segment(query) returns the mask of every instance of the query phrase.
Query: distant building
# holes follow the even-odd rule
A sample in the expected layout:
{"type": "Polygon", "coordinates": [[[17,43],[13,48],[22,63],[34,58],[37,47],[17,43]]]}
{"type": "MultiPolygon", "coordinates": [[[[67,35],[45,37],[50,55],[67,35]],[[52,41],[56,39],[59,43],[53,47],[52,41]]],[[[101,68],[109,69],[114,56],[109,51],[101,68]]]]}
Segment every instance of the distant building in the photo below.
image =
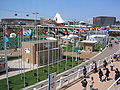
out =
{"type": "Polygon", "coordinates": [[[51,19],[41,18],[40,19],[40,25],[46,26],[44,25],[51,25],[49,24],[54,25],[57,23],[55,21],[51,19]]]}
{"type": "Polygon", "coordinates": [[[68,21],[67,24],[70,25],[80,25],[80,22],[78,21],[68,21]]]}
{"type": "Polygon", "coordinates": [[[59,47],[58,46],[58,41],[54,40],[42,40],[38,41],[34,41],[26,42],[22,42],[22,60],[26,61],[26,62],[35,64],[42,65],[48,64],[48,62],[50,63],[55,62],[61,60],[62,56],[62,51],[60,50],[63,50],[59,47]],[[49,56],[48,54],[49,52],[49,56]]]}
{"type": "Polygon", "coordinates": [[[96,41],[100,43],[107,43],[108,39],[108,32],[105,30],[101,31],[89,31],[86,37],[86,40],[89,41],[96,41]]]}
{"type": "Polygon", "coordinates": [[[93,25],[93,18],[91,18],[85,21],[85,22],[90,25],[93,25]]]}
{"type": "MultiPolygon", "coordinates": [[[[35,20],[36,19],[25,19],[11,18],[3,18],[5,19],[1,19],[1,23],[4,24],[13,25],[17,25],[21,24],[22,25],[35,25],[35,20]]],[[[36,21],[38,25],[40,22],[40,20],[38,20],[36,21]]]]}
{"type": "Polygon", "coordinates": [[[80,42],[83,44],[84,51],[89,52],[93,52],[94,50],[95,43],[98,41],[94,41],[84,40],[80,42]]]}
{"type": "Polygon", "coordinates": [[[98,17],[94,17],[93,20],[93,24],[96,26],[104,26],[111,25],[115,24],[116,20],[116,17],[112,17],[104,16],[100,16],[98,17]]]}

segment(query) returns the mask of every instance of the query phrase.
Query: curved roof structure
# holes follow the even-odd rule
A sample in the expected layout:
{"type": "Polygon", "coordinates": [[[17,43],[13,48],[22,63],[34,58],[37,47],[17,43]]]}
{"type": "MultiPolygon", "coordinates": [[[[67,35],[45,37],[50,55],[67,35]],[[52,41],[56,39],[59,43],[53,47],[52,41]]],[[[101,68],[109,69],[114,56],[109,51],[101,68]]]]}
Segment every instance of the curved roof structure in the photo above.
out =
{"type": "Polygon", "coordinates": [[[59,13],[56,13],[55,17],[52,19],[56,21],[56,23],[64,23],[64,21],[59,13]]]}

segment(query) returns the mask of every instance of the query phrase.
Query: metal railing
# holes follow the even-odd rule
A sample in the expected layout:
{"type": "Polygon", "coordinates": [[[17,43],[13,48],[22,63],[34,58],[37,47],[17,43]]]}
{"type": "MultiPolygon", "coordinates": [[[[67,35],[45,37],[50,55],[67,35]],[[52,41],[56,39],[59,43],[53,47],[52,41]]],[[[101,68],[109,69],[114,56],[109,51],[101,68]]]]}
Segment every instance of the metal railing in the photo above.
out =
{"type": "MultiPolygon", "coordinates": [[[[90,64],[92,60],[91,58],[90,60],[88,60],[85,62],[77,66],[72,68],[72,69],[66,71],[58,75],[57,74],[56,89],[58,90],[70,84],[70,83],[74,83],[73,82],[78,80],[79,78],[83,77],[83,66],[86,66],[87,70],[87,74],[88,74],[93,71],[92,66],[92,64],[90,64]],[[87,63],[90,62],[89,64],[87,63]]],[[[36,88],[38,90],[48,90],[48,80],[45,80],[43,81],[31,86],[31,89],[30,87],[28,88],[23,88],[26,90],[35,90],[32,88],[36,88]],[[44,82],[44,84],[42,87],[42,82],[44,82]]],[[[110,61],[111,63],[111,56],[112,58],[114,54],[113,54],[109,56],[104,58],[104,59],[96,61],[97,68],[101,68],[99,67],[103,66],[103,61],[106,60],[108,64],[110,61]]],[[[120,50],[115,53],[118,54],[119,53],[120,55],[120,50]]]]}
{"type": "Polygon", "coordinates": [[[120,86],[117,85],[117,84],[120,80],[120,76],[107,90],[120,90],[120,86]]]}

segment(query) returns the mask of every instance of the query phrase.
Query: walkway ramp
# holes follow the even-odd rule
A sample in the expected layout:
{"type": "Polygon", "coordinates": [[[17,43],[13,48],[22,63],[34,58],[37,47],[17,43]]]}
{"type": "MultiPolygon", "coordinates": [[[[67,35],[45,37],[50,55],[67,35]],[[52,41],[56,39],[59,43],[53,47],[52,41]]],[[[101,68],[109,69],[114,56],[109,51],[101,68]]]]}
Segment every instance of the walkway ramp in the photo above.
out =
{"type": "MultiPolygon", "coordinates": [[[[109,71],[112,72],[110,74],[110,78],[109,76],[110,80],[109,81],[105,81],[101,82],[100,81],[98,77],[98,73],[92,74],[91,73],[90,77],[94,77],[94,89],[97,90],[107,90],[108,86],[109,88],[111,84],[112,85],[113,82],[114,84],[115,80],[114,81],[115,72],[113,71],[109,71]]],[[[68,88],[65,90],[82,90],[81,81],[79,81],[79,82],[68,88]]],[[[114,66],[114,70],[116,68],[118,68],[120,72],[120,62],[114,62],[115,68],[114,66]]],[[[117,86],[115,90],[119,90],[120,90],[120,85],[120,84],[118,85],[117,86]],[[118,88],[119,88],[119,89],[118,89],[118,88]]],[[[89,85],[87,85],[87,90],[90,90],[89,85]]],[[[87,79],[88,83],[90,79],[88,77],[87,79]]],[[[107,66],[109,69],[110,70],[110,65],[107,66]]],[[[105,74],[105,70],[102,69],[102,70],[105,74]]],[[[104,80],[104,77],[103,78],[104,80]]],[[[114,90],[114,89],[113,88],[113,90],[114,90]]]]}

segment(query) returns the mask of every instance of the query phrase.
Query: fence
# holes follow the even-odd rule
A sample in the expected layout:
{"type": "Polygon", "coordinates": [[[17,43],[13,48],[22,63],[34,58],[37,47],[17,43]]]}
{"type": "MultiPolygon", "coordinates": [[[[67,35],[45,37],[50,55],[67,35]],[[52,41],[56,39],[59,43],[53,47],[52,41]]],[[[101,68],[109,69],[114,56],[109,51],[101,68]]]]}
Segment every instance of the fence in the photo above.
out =
{"type": "MultiPolygon", "coordinates": [[[[93,59],[91,57],[91,59],[73,68],[58,75],[57,78],[56,85],[56,89],[58,90],[67,86],[68,85],[72,84],[74,82],[83,77],[83,73],[82,75],[83,71],[83,66],[86,66],[87,70],[87,74],[91,73],[93,69],[92,68],[92,64],[89,64],[92,62],[89,62],[93,59]]],[[[26,90],[34,90],[34,88],[37,88],[37,90],[48,90],[48,80],[45,80],[45,81],[39,83],[35,85],[32,85],[32,86],[28,88],[23,88],[26,90]],[[42,85],[43,82],[44,82],[46,84],[42,85]]],[[[114,54],[111,55],[101,60],[96,61],[96,64],[99,69],[102,65],[103,67],[103,61],[106,60],[108,64],[111,60],[111,56],[112,58],[114,54]]],[[[120,55],[120,50],[115,53],[118,54],[119,53],[120,55]]],[[[112,89],[107,89],[110,90],[114,90],[112,89]]]]}
{"type": "Polygon", "coordinates": [[[120,81],[120,77],[107,89],[108,90],[120,90],[120,86],[116,84],[118,83],[116,82],[119,82],[120,81]]]}

